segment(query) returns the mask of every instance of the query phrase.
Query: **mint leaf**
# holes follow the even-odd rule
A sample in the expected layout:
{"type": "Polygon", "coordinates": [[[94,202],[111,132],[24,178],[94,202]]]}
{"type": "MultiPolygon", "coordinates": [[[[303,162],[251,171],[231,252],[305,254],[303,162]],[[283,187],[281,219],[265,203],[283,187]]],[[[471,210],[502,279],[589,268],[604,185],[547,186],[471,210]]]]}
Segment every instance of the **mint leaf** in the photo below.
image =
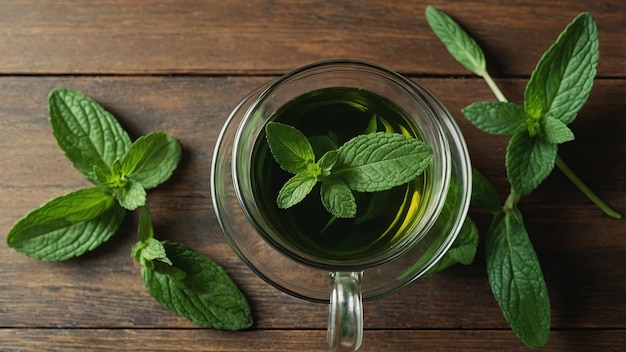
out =
{"type": "MultiPolygon", "coordinates": [[[[428,270],[427,274],[433,274],[441,271],[455,264],[459,263],[465,265],[470,265],[473,261],[476,254],[479,241],[478,229],[472,220],[468,217],[466,217],[457,237],[450,248],[436,264],[428,270]]],[[[432,248],[440,248],[434,246],[432,248]]]]}
{"type": "Polygon", "coordinates": [[[325,135],[317,135],[308,137],[308,140],[311,145],[314,152],[315,157],[320,158],[327,152],[332,150],[336,150],[338,147],[335,140],[331,136],[325,135]]]}
{"type": "Polygon", "coordinates": [[[473,205],[490,211],[494,213],[500,211],[502,206],[495,188],[477,169],[473,168],[472,171],[472,192],[471,201],[473,205]]]}
{"type": "Polygon", "coordinates": [[[284,170],[294,174],[298,174],[307,170],[309,164],[315,162],[315,155],[311,145],[306,137],[298,130],[291,126],[280,123],[270,122],[265,126],[266,138],[270,147],[271,152],[275,159],[284,170]]]}
{"type": "Polygon", "coordinates": [[[431,5],[427,5],[425,12],[427,21],[432,30],[445,46],[449,53],[462,65],[471,72],[481,76],[485,75],[486,71],[486,66],[484,54],[474,39],[469,36],[461,27],[461,26],[446,14],[431,5]]]}
{"type": "Polygon", "coordinates": [[[554,117],[550,113],[542,119],[542,129],[545,137],[548,142],[552,143],[559,144],[573,140],[575,139],[573,132],[568,128],[566,124],[554,117]]]}
{"type": "Polygon", "coordinates": [[[252,320],[250,308],[244,296],[234,282],[222,268],[204,256],[183,245],[167,241],[163,241],[163,246],[172,265],[158,261],[153,263],[153,267],[142,265],[142,277],[149,292],[157,301],[168,309],[186,318],[197,325],[219,329],[234,330],[244,329],[252,326],[252,320]]]}
{"type": "Polygon", "coordinates": [[[571,22],[547,51],[542,56],[534,70],[526,87],[524,101],[526,111],[533,117],[538,119],[549,113],[565,124],[572,122],[590,94],[599,58],[599,45],[597,29],[595,22],[589,13],[582,13],[571,22]]]}
{"type": "Polygon", "coordinates": [[[294,176],[285,183],[279,192],[277,200],[277,205],[282,209],[288,208],[302,201],[311,191],[317,182],[317,177],[306,172],[304,172],[294,176]]]}
{"type": "Polygon", "coordinates": [[[171,175],[176,168],[181,157],[181,147],[178,140],[164,132],[154,132],[139,138],[132,144],[122,160],[121,165],[121,174],[139,183],[147,190],[153,188],[166,181],[171,175]]]}
{"type": "Polygon", "coordinates": [[[324,177],[330,175],[332,169],[338,159],[338,153],[336,150],[332,150],[325,153],[316,164],[317,164],[319,168],[320,176],[324,177]]]}
{"type": "Polygon", "coordinates": [[[127,180],[124,186],[122,186],[116,189],[118,202],[124,208],[128,210],[134,210],[139,207],[145,205],[147,195],[145,190],[143,186],[138,182],[131,180],[127,180]]]}
{"type": "Polygon", "coordinates": [[[127,133],[113,116],[92,99],[77,91],[64,88],[58,88],[51,91],[49,95],[49,116],[54,136],[67,157],[80,172],[90,181],[95,184],[100,184],[98,178],[94,173],[94,167],[98,167],[103,170],[108,170],[114,161],[122,158],[130,146],[131,141],[127,133]]]}
{"type": "Polygon", "coordinates": [[[320,193],[323,205],[329,212],[337,218],[352,218],[356,216],[357,207],[355,199],[349,187],[342,181],[336,178],[329,178],[322,183],[320,193]]]}
{"type": "Polygon", "coordinates": [[[509,180],[514,190],[521,195],[528,195],[549,175],[554,167],[557,151],[557,145],[549,142],[540,136],[530,137],[527,131],[523,131],[517,133],[512,136],[507,147],[505,163],[509,180]]]}
{"type": "Polygon", "coordinates": [[[125,214],[124,210],[116,204],[112,195],[100,188],[87,188],[67,194],[49,201],[28,213],[14,224],[7,236],[7,242],[8,246],[34,259],[53,261],[59,261],[78,256],[97,247],[108,240],[117,230],[122,221],[125,214]]]}
{"type": "Polygon", "coordinates": [[[489,281],[494,295],[500,306],[504,316],[511,326],[515,334],[526,344],[531,347],[541,347],[547,343],[550,329],[550,303],[546,286],[537,256],[529,239],[519,210],[515,209],[495,218],[488,231],[485,242],[485,252],[489,281]]]}
{"type": "Polygon", "coordinates": [[[429,164],[432,158],[432,149],[424,143],[414,138],[397,134],[378,132],[359,136],[348,141],[338,149],[338,159],[332,170],[332,174],[341,178],[350,189],[363,192],[374,192],[384,190],[407,183],[422,173],[429,164]]]}
{"type": "Polygon", "coordinates": [[[469,105],[462,110],[465,117],[475,126],[485,132],[497,135],[511,135],[520,130],[524,123],[528,117],[523,107],[513,103],[505,102],[477,102],[469,105]]]}

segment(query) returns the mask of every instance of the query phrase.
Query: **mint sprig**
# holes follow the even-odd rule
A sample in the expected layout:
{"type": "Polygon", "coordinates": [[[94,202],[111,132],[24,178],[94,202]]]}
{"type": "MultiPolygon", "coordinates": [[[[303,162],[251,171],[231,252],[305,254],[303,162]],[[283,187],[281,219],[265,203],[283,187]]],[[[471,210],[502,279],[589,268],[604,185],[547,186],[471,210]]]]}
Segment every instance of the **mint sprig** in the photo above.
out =
{"type": "MultiPolygon", "coordinates": [[[[423,142],[415,138],[395,133],[375,132],[357,136],[348,141],[337,149],[328,150],[316,161],[314,149],[309,140],[304,134],[292,126],[270,121],[265,128],[266,138],[273,156],[282,169],[295,175],[280,189],[277,199],[278,208],[286,209],[299,203],[310,193],[319,180],[322,184],[320,189],[322,204],[335,218],[352,218],[356,216],[357,208],[353,191],[364,192],[376,192],[386,190],[410,182],[422,173],[430,163],[432,158],[432,149],[423,142]]],[[[326,149],[333,144],[324,139],[326,149]]]]}
{"type": "Polygon", "coordinates": [[[155,239],[149,210],[144,206],[140,213],[138,233],[140,240],[133,248],[132,255],[141,265],[142,278],[151,295],[162,305],[192,322],[200,326],[228,330],[238,330],[247,328],[252,325],[251,311],[246,299],[237,286],[221,267],[209,259],[183,245],[169,241],[159,241],[155,239]]]}
{"type": "Polygon", "coordinates": [[[95,187],[81,189],[53,199],[28,213],[14,224],[7,236],[7,244],[15,250],[35,259],[54,261],[66,260],[81,255],[98,247],[117,232],[128,210],[142,208],[138,228],[139,240],[132,250],[132,257],[140,263],[144,281],[151,295],[165,307],[202,326],[233,330],[249,327],[252,322],[249,307],[244,297],[224,270],[207,258],[185,246],[168,241],[162,242],[155,239],[151,219],[145,206],[147,191],[168,180],[177,166],[181,156],[181,147],[178,140],[164,132],[153,132],[139,138],[133,142],[115,118],[92,99],[77,91],[65,88],[51,90],[49,97],[49,114],[53,133],[60,147],[71,162],[95,187]]]}
{"type": "Polygon", "coordinates": [[[511,136],[507,148],[505,164],[512,190],[502,205],[494,188],[478,171],[474,169],[472,204],[493,212],[494,220],[487,232],[485,243],[488,276],[492,291],[513,331],[527,346],[538,347],[547,344],[550,327],[550,301],[538,258],[530,241],[517,205],[521,197],[534,191],[552,171],[555,165],[586,195],[606,214],[617,219],[621,217],[588,188],[567,166],[557,154],[558,144],[573,140],[575,134],[566,126],[573,121],[590,94],[599,57],[597,28],[590,13],[581,13],[564,30],[541,58],[531,75],[524,94],[524,103],[520,105],[508,102],[487,71],[482,50],[470,36],[449,16],[432,6],[427,6],[426,11],[427,21],[451,54],[466,68],[484,79],[497,98],[498,102],[479,102],[471,104],[463,109],[463,113],[470,122],[480,129],[490,134],[511,136]],[[477,65],[468,64],[476,61],[477,65]]]}

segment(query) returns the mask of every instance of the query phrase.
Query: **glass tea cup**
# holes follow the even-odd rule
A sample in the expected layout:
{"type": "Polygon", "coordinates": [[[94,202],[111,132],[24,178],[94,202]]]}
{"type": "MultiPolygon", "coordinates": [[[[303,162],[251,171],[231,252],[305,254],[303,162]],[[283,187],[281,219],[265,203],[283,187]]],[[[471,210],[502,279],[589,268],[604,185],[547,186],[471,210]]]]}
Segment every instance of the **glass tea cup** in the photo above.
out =
{"type": "MultiPolygon", "coordinates": [[[[416,83],[392,71],[370,63],[348,60],[332,60],[307,65],[259,87],[242,100],[231,113],[217,140],[211,170],[212,196],[217,219],[230,246],[255,274],[276,288],[298,298],[328,304],[328,320],[327,341],[331,349],[357,350],[361,345],[363,333],[362,302],[377,299],[396,291],[421,276],[441,258],[456,238],[467,214],[471,192],[471,167],[468,153],[462,134],[448,111],[434,96],[416,83]],[[354,242],[354,248],[348,240],[341,250],[320,251],[306,248],[313,242],[304,237],[311,226],[326,226],[317,220],[301,217],[302,225],[297,219],[288,226],[281,225],[295,210],[278,209],[275,203],[277,193],[261,174],[274,162],[265,139],[265,127],[268,122],[277,120],[283,108],[305,96],[314,97],[314,106],[335,106],[333,101],[338,100],[365,112],[379,100],[387,103],[403,115],[408,129],[433,149],[433,160],[423,175],[410,202],[403,202],[394,194],[386,197],[409,210],[397,214],[394,221],[403,225],[394,228],[393,239],[382,244],[374,235],[372,243],[354,242]],[[292,231],[302,233],[294,237],[292,231]]],[[[342,114],[325,119],[302,114],[297,121],[309,126],[333,129],[333,124],[341,124],[342,114]]],[[[378,224],[375,220],[350,232],[375,231],[378,224]]],[[[315,190],[308,197],[321,202],[315,190]]],[[[386,122],[384,115],[376,121],[386,122]]]]}

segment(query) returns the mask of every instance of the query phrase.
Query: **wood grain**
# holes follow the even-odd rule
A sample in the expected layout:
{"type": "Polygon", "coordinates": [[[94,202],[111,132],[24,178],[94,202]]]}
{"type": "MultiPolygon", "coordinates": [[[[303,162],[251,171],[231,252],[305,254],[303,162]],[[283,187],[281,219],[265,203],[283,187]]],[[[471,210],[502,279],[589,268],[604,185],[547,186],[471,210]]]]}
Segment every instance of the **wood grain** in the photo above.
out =
{"type": "MultiPolygon", "coordinates": [[[[0,339],[8,351],[32,352],[40,351],[41,346],[46,346],[46,351],[83,351],[87,345],[92,352],[127,350],[139,352],[196,351],[242,352],[249,351],[261,352],[300,351],[328,351],[324,343],[325,331],[275,330],[235,332],[225,332],[193,329],[165,330],[119,329],[57,329],[52,331],[43,329],[18,329],[12,330],[0,329],[0,339]]],[[[505,351],[509,352],[528,351],[519,341],[511,340],[509,331],[457,330],[429,330],[416,332],[403,330],[366,330],[364,336],[364,346],[358,351],[427,351],[438,352],[461,351],[505,351]]],[[[614,352],[623,351],[622,347],[626,344],[626,336],[618,331],[608,330],[600,330],[578,331],[567,330],[551,332],[550,345],[541,351],[560,352],[586,352],[591,351],[614,352]]]]}
{"type": "Polygon", "coordinates": [[[618,0],[604,1],[499,1],[495,0],[451,1],[304,1],[292,0],[270,1],[196,1],[162,0],[132,1],[107,0],[93,1],[77,7],[73,0],[16,0],[3,4],[0,20],[0,73],[7,74],[154,74],[191,73],[212,74],[281,73],[311,62],[331,58],[346,57],[376,62],[407,74],[442,75],[468,75],[467,71],[453,61],[432,33],[425,20],[424,9],[427,4],[433,4],[456,18],[477,40],[486,51],[492,72],[497,75],[528,76],[539,58],[567,24],[580,12],[590,11],[598,23],[602,57],[599,69],[600,76],[623,77],[626,72],[624,61],[626,53],[624,17],[626,3],[618,0]]]}

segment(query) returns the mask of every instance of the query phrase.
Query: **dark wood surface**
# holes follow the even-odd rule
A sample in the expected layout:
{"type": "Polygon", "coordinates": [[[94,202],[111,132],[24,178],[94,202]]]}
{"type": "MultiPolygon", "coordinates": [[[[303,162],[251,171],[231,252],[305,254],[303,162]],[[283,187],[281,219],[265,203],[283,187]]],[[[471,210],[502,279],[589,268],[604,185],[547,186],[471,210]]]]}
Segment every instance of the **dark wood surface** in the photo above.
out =
{"type": "MultiPolygon", "coordinates": [[[[508,190],[504,167],[505,139],[485,135],[464,120],[459,110],[473,101],[494,99],[488,88],[452,60],[425,23],[423,1],[118,1],[14,0],[0,5],[0,244],[0,351],[325,351],[326,306],[296,299],[280,292],[256,278],[227,245],[217,224],[210,198],[209,169],[216,137],[229,112],[243,96],[260,84],[301,65],[324,59],[343,57],[372,61],[407,75],[432,91],[453,112],[465,135],[474,165],[494,183],[503,197],[508,190]],[[47,118],[47,93],[59,85],[81,90],[112,111],[133,137],[162,129],[182,140],[183,160],[171,180],[148,195],[158,237],[183,243],[212,258],[227,270],[249,298],[256,323],[250,331],[226,332],[199,328],[161,307],[149,296],[141,280],[139,267],[130,259],[130,249],[136,240],[136,215],[128,216],[119,232],[106,244],[83,257],[59,263],[37,262],[7,248],[5,237],[12,224],[27,212],[51,198],[88,185],[55,144],[47,118]]],[[[526,81],[537,60],[571,19],[583,11],[590,11],[599,27],[601,59],[591,97],[572,126],[577,139],[560,147],[560,154],[587,184],[622,214],[626,212],[626,7],[624,1],[431,1],[456,19],[484,46],[490,70],[508,98],[520,103],[526,81]]],[[[557,169],[536,192],[519,203],[546,277],[552,305],[552,331],[546,351],[624,351],[626,344],[626,222],[605,217],[557,169]]],[[[425,277],[386,298],[365,304],[365,331],[363,351],[527,351],[509,329],[489,291],[482,248],[471,266],[457,266],[437,275],[425,277]]],[[[488,214],[471,211],[482,232],[487,228],[488,214]]]]}

